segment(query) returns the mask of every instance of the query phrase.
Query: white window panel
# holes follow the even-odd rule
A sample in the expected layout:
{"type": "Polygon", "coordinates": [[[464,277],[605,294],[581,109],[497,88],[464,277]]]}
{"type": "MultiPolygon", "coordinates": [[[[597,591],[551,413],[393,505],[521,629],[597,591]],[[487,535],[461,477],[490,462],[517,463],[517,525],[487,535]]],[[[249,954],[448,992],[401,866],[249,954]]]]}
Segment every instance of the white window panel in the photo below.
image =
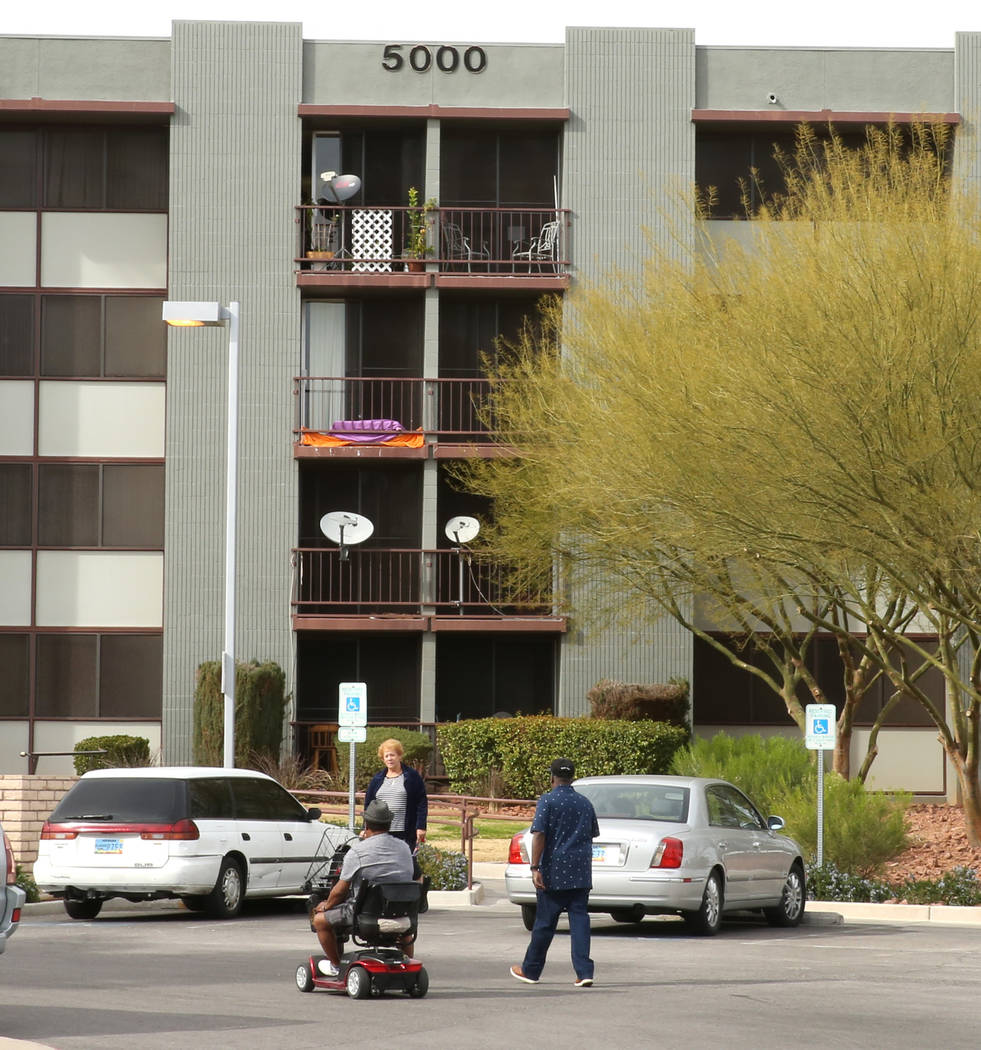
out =
{"type": "Polygon", "coordinates": [[[36,212],[0,212],[0,243],[3,247],[0,253],[0,286],[9,287],[34,287],[36,278],[36,212]]]}
{"type": "MultiPolygon", "coordinates": [[[[28,767],[28,759],[20,756],[20,752],[29,748],[28,723],[23,720],[4,720],[3,725],[3,731],[0,735],[0,767],[8,773],[13,774],[20,772],[27,773],[28,767]]],[[[74,775],[74,768],[69,768],[68,775],[74,775]]],[[[11,828],[11,838],[13,833],[11,828]]]]}
{"type": "Polygon", "coordinates": [[[20,550],[0,550],[0,626],[29,626],[31,611],[31,552],[20,550]]]}
{"type": "MultiPolygon", "coordinates": [[[[38,752],[72,752],[79,741],[93,736],[114,735],[125,735],[148,738],[151,756],[158,755],[161,748],[161,733],[159,724],[144,722],[95,722],[47,720],[35,722],[34,750],[38,752]]],[[[75,775],[73,756],[69,754],[38,758],[37,772],[40,776],[75,775]]],[[[18,750],[26,750],[25,744],[18,750]]],[[[17,768],[15,765],[3,768],[17,768]]]]}
{"type": "Polygon", "coordinates": [[[39,410],[39,456],[100,457],[164,457],[165,387],[163,383],[72,382],[42,381],[40,385],[39,410]]]}
{"type": "Polygon", "coordinates": [[[160,552],[115,552],[39,551],[37,558],[37,597],[36,616],[38,626],[162,627],[163,557],[160,552]]]}
{"type": "Polygon", "coordinates": [[[41,285],[45,287],[72,288],[165,288],[167,281],[167,216],[162,214],[92,213],[50,212],[42,215],[41,285]]]}
{"type": "Polygon", "coordinates": [[[33,454],[34,442],[34,385],[32,381],[0,380],[0,456],[28,456],[33,454]]]}

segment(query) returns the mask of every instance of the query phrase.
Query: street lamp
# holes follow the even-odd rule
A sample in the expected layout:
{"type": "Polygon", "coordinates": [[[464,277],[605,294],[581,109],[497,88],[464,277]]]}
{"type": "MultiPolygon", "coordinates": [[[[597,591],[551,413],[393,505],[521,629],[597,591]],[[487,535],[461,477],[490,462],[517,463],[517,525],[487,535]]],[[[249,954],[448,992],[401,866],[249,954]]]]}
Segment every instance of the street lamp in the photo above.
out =
{"type": "Polygon", "coordinates": [[[164,301],[162,319],[172,327],[229,326],[227,397],[225,571],[225,637],[221,668],[221,686],[224,699],[223,764],[225,768],[233,768],[235,764],[234,737],[235,709],[235,662],[234,651],[235,629],[237,469],[238,387],[238,356],[240,303],[231,301],[226,308],[217,302],[188,302],[164,301]]]}

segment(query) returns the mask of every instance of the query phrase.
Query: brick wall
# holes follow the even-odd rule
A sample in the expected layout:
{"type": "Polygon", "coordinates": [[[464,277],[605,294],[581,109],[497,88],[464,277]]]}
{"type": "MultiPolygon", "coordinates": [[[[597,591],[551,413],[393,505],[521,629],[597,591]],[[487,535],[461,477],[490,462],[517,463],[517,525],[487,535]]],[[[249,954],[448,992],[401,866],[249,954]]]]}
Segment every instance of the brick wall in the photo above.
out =
{"type": "Polygon", "coordinates": [[[11,841],[17,863],[27,872],[32,872],[37,853],[39,835],[44,821],[58,802],[78,778],[74,776],[10,775],[0,775],[0,820],[11,841]]]}

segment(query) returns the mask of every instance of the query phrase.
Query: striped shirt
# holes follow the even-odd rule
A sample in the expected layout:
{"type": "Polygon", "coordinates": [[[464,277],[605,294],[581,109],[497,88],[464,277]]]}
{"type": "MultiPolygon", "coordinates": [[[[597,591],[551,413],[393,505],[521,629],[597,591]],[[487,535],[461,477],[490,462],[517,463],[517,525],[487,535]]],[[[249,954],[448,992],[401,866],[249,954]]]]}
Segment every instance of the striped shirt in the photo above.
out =
{"type": "Polygon", "coordinates": [[[391,832],[400,832],[405,830],[405,819],[407,803],[407,798],[404,781],[404,774],[400,773],[397,777],[385,777],[378,789],[376,797],[387,804],[392,813],[393,818],[390,828],[391,832]]]}

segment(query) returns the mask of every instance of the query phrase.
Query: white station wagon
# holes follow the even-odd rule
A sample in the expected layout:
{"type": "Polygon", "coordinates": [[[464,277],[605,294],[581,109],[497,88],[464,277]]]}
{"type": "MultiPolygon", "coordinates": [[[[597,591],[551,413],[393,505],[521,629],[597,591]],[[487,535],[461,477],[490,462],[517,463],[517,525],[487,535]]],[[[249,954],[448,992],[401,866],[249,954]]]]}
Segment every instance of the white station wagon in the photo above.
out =
{"type": "Polygon", "coordinates": [[[196,767],[99,769],[85,774],[64,796],[42,828],[34,876],[40,890],[62,898],[68,915],[82,920],[96,917],[104,901],[117,896],[132,901],[179,898],[189,907],[223,918],[236,916],[244,899],[305,893],[313,865],[321,865],[350,834],[344,829],[319,822],[320,810],[305,808],[273,778],[251,770],[196,767]]]}

